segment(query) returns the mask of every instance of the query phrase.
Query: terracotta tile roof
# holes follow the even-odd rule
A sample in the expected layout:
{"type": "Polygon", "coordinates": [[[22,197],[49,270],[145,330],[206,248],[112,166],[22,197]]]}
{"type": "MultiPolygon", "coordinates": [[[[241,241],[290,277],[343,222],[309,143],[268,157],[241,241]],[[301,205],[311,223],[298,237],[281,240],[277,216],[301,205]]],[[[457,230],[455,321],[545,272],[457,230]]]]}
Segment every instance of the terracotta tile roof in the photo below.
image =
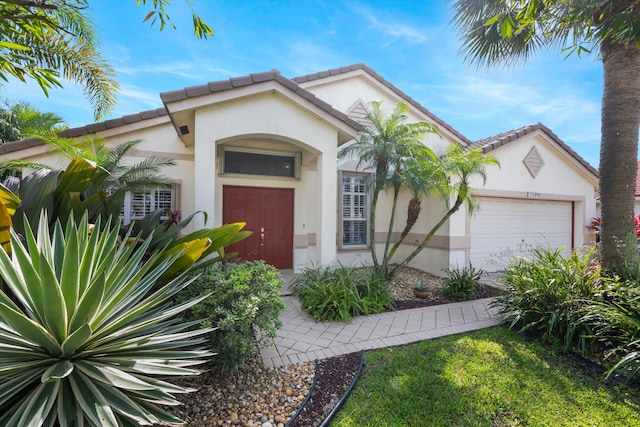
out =
{"type": "Polygon", "coordinates": [[[468,145],[473,142],[467,138],[441,119],[424,107],[418,102],[384,78],[371,68],[363,63],[359,63],[310,74],[293,78],[292,80],[298,83],[308,82],[360,70],[364,71],[402,98],[408,103],[423,113],[432,117],[435,122],[438,126],[447,130],[461,140],[464,144],[468,145]]]}
{"type": "Polygon", "coordinates": [[[534,124],[528,125],[473,142],[472,146],[480,148],[485,154],[501,146],[505,145],[526,135],[539,130],[543,131],[569,154],[595,176],[599,177],[599,172],[577,153],[566,144],[554,133],[546,126],[539,122],[534,124]]]}
{"type": "MultiPolygon", "coordinates": [[[[163,116],[167,116],[167,112],[164,107],[159,109],[145,111],[135,114],[125,116],[118,118],[90,124],[83,126],[67,129],[58,133],[59,137],[72,138],[93,134],[102,131],[163,116]]],[[[0,144],[0,154],[4,154],[45,144],[42,140],[35,138],[29,138],[18,141],[0,144]]]]}
{"type": "Polygon", "coordinates": [[[232,78],[228,80],[214,82],[173,91],[161,93],[160,97],[164,104],[180,101],[186,99],[234,89],[236,88],[269,81],[275,81],[333,116],[358,131],[362,129],[362,125],[349,117],[345,114],[319,98],[309,91],[301,87],[294,81],[283,76],[276,69],[269,72],[251,74],[247,76],[232,78]]]}
{"type": "MultiPolygon", "coordinates": [[[[203,85],[188,87],[179,90],[161,93],[160,97],[164,104],[205,95],[268,81],[276,81],[297,94],[351,127],[358,131],[362,129],[362,125],[317,97],[312,93],[302,88],[292,80],[284,77],[275,69],[270,72],[256,73],[245,76],[232,78],[227,80],[211,82],[203,85]]],[[[167,109],[165,107],[146,111],[113,119],[65,130],[58,134],[62,137],[67,137],[71,138],[83,136],[161,116],[168,116],[167,109]]],[[[0,155],[44,144],[40,139],[30,138],[18,141],[0,144],[0,155]]]]}

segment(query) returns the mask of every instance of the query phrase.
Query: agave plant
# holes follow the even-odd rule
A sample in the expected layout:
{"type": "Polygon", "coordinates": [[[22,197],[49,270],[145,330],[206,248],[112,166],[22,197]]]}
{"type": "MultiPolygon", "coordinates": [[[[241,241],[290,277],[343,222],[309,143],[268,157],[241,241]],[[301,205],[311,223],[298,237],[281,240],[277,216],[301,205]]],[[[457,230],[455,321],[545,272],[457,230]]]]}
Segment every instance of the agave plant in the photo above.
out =
{"type": "Polygon", "coordinates": [[[50,235],[47,217],[43,213],[34,236],[30,226],[25,227],[24,244],[11,229],[11,256],[0,249],[0,274],[6,285],[0,293],[0,426],[127,426],[152,425],[156,423],[181,424],[181,420],[162,409],[159,405],[177,405],[175,394],[192,391],[168,382],[167,378],[198,374],[196,367],[212,355],[203,348],[209,330],[193,328],[194,322],[181,323],[175,316],[203,299],[199,298],[174,307],[169,300],[188,285],[184,274],[157,289],[154,285],[179,254],[159,262],[162,252],[152,253],[150,259],[143,259],[147,243],[128,245],[120,240],[116,229],[91,227],[85,215],[77,224],[70,217],[64,230],[58,221],[50,235]]]}

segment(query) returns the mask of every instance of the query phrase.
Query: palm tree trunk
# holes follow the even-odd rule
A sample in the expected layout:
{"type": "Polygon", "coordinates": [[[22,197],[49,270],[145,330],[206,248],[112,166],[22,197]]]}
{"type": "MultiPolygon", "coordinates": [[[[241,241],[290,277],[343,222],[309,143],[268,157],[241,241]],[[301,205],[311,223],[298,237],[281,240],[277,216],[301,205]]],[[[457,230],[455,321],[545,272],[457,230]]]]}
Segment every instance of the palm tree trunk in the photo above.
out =
{"type": "Polygon", "coordinates": [[[638,253],[636,233],[633,219],[634,210],[638,147],[638,133],[640,122],[640,48],[634,45],[626,46],[606,40],[601,43],[601,50],[604,69],[604,93],[602,103],[602,135],[600,155],[601,239],[601,261],[605,269],[613,270],[626,264],[634,264],[638,262],[638,253]]]}
{"type": "Polygon", "coordinates": [[[369,226],[369,246],[372,258],[373,265],[376,270],[380,268],[378,261],[376,252],[375,241],[375,231],[376,213],[376,209],[378,201],[380,191],[375,187],[373,194],[369,219],[370,219],[369,226]]]}
{"type": "Polygon", "coordinates": [[[447,212],[443,217],[429,232],[425,237],[418,247],[415,248],[407,258],[396,266],[389,274],[391,276],[399,269],[405,266],[421,252],[426,246],[433,236],[456,211],[458,211],[464,200],[458,195],[454,204],[447,212]]]}
{"type": "Polygon", "coordinates": [[[387,268],[391,257],[389,254],[389,248],[391,244],[391,240],[393,231],[396,213],[397,205],[397,201],[399,196],[400,188],[400,184],[394,184],[393,189],[393,196],[391,217],[390,217],[385,246],[382,263],[381,270],[382,273],[387,274],[387,268]]]}
{"type": "Polygon", "coordinates": [[[400,245],[401,245],[415,224],[421,209],[421,202],[420,198],[412,198],[409,204],[408,211],[408,215],[407,221],[403,230],[397,242],[396,241],[389,254],[389,259],[392,259],[400,245]],[[413,213],[411,212],[413,209],[413,213]]]}

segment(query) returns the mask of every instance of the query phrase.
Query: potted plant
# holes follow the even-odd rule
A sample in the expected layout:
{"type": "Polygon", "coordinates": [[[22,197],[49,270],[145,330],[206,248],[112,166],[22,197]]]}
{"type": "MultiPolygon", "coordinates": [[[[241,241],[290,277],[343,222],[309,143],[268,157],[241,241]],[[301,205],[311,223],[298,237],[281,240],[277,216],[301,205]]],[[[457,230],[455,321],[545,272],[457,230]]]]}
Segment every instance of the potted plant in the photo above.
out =
{"type": "Polygon", "coordinates": [[[428,288],[426,283],[423,280],[419,280],[415,283],[413,291],[414,295],[418,298],[425,299],[431,297],[431,293],[428,288]]]}

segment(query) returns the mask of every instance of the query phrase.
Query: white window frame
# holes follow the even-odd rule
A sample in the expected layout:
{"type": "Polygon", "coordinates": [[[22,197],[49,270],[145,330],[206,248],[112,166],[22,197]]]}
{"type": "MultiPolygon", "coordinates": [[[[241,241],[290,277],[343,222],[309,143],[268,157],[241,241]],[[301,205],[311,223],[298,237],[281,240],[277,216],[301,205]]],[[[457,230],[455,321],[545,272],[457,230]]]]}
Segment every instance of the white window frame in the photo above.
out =
{"type": "MultiPolygon", "coordinates": [[[[161,209],[169,208],[173,211],[176,210],[177,188],[177,184],[172,184],[169,188],[159,187],[140,193],[133,194],[129,191],[125,195],[123,210],[120,215],[123,225],[127,225],[133,221],[141,219],[151,212],[161,209]],[[141,194],[144,196],[143,206],[136,211],[135,200],[135,196],[141,194]],[[169,204],[164,204],[159,200],[161,193],[170,192],[170,200],[169,204]]],[[[163,213],[160,220],[165,220],[169,217],[163,213]]]]}
{"type": "Polygon", "coordinates": [[[361,249],[369,246],[369,228],[371,203],[369,190],[371,178],[371,174],[367,173],[358,173],[341,171],[339,175],[339,204],[340,208],[339,213],[340,226],[339,230],[340,246],[341,249],[361,249]],[[364,241],[360,242],[345,242],[344,229],[346,222],[359,222],[364,223],[364,241]],[[364,191],[354,191],[344,192],[344,178],[361,178],[365,181],[361,184],[364,191]],[[354,196],[364,196],[364,201],[356,206],[354,196]],[[351,196],[350,206],[345,206],[345,196],[351,196]],[[349,209],[349,215],[345,215],[345,209],[349,209]]]}

